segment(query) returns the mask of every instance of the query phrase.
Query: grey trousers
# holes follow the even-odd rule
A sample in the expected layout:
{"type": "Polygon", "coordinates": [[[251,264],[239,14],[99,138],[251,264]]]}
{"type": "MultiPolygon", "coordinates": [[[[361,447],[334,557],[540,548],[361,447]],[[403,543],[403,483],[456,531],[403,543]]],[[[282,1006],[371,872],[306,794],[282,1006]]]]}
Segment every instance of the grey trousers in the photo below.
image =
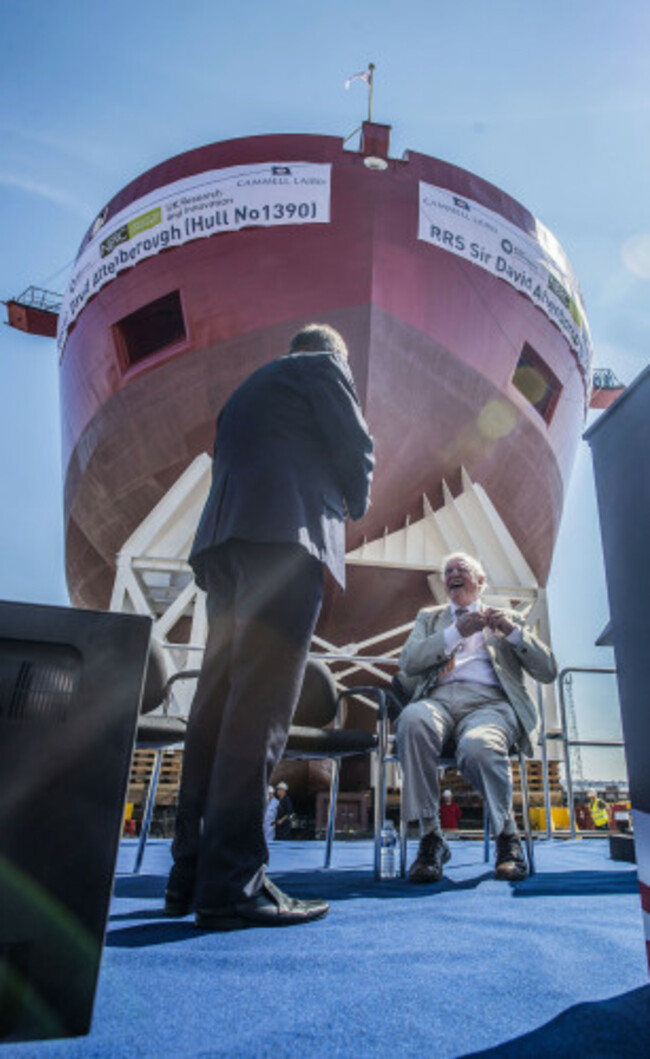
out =
{"type": "Polygon", "coordinates": [[[517,738],[519,726],[515,713],[500,687],[460,681],[454,681],[432,689],[431,697],[410,703],[399,716],[396,729],[396,749],[403,773],[402,810],[407,821],[433,819],[437,830],[439,826],[439,792],[438,765],[444,745],[452,739],[459,770],[481,794],[486,802],[494,835],[500,834],[506,821],[512,815],[512,775],[508,752],[517,738]]]}

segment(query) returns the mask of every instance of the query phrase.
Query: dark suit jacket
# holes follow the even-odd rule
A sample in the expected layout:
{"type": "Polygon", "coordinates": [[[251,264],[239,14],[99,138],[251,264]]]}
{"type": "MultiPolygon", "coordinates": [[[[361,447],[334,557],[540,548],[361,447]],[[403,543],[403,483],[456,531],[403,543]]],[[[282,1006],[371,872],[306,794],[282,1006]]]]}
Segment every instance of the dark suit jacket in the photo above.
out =
{"type": "Polygon", "coordinates": [[[202,582],[202,558],[210,549],[230,539],[269,543],[298,543],[328,567],[341,586],[345,579],[344,517],[360,518],[367,509],[374,461],[372,440],[364,421],[346,361],[329,352],[287,355],[256,370],[232,395],[219,414],[214,452],[212,486],[199,523],[190,558],[199,586],[202,582]]]}

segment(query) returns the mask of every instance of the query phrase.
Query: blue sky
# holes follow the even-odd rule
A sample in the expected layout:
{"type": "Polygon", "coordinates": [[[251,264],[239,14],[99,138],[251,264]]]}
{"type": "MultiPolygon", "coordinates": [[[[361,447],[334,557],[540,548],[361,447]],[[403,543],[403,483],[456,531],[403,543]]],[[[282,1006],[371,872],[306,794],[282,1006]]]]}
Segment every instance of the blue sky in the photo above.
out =
{"type": "MultiPolygon", "coordinates": [[[[33,283],[62,291],[85,228],[114,192],[147,168],[172,155],[212,141],[262,133],[292,131],[347,136],[366,115],[366,87],[358,80],[345,92],[344,78],[375,62],[375,119],[392,125],[391,154],[399,157],[406,148],[439,157],[481,175],[521,201],[553,231],[569,255],[582,287],[592,332],[596,365],[612,367],[623,382],[630,382],[647,363],[650,322],[650,72],[647,56],[650,6],[643,0],[549,0],[542,5],[513,0],[468,0],[461,6],[433,0],[397,3],[363,0],[310,5],[291,0],[229,4],[204,0],[83,3],[79,0],[3,0],[0,54],[0,297],[8,298],[33,283]]],[[[0,540],[0,597],[65,604],[57,367],[54,342],[0,328],[0,483],[5,501],[0,540]]],[[[589,450],[583,442],[571,482],[549,587],[554,646],[561,664],[609,664],[610,654],[592,644],[608,617],[589,450]]]]}

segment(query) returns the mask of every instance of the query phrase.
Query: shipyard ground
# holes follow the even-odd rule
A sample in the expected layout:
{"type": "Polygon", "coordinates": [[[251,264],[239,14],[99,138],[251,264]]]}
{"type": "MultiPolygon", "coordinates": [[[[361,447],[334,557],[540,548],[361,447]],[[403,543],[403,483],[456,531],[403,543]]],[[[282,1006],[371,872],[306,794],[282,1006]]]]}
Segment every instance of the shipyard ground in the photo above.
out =
{"type": "Polygon", "coordinates": [[[150,841],[140,876],[131,875],[136,840],[122,842],[91,1033],[78,1039],[3,1045],[0,1059],[130,1059],[190,1057],[378,1057],[427,1056],[438,1059],[471,1055],[606,1059],[650,1056],[650,990],[636,867],[609,859],[608,842],[579,840],[537,843],[537,875],[517,884],[498,883],[482,859],[482,843],[456,840],[444,882],[427,888],[399,880],[375,882],[372,873],[372,843],[365,841],[337,843],[330,871],[321,870],[323,846],[320,842],[274,843],[271,858],[272,877],[292,895],[325,897],[332,902],[330,916],[316,923],[283,930],[253,929],[224,935],[197,931],[190,918],[170,921],[161,915],[162,894],[170,861],[169,841],[150,841]]]}

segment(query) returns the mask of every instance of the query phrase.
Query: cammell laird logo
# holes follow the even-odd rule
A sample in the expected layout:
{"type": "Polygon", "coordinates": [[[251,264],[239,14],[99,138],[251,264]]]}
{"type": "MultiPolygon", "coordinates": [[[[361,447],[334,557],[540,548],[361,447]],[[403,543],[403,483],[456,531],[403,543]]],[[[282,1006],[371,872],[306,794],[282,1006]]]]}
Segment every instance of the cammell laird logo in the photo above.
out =
{"type": "Polygon", "coordinates": [[[156,207],[115,230],[100,244],[100,251],[101,257],[106,257],[118,246],[144,231],[154,227],[162,221],[162,212],[160,207],[156,207]]]}

